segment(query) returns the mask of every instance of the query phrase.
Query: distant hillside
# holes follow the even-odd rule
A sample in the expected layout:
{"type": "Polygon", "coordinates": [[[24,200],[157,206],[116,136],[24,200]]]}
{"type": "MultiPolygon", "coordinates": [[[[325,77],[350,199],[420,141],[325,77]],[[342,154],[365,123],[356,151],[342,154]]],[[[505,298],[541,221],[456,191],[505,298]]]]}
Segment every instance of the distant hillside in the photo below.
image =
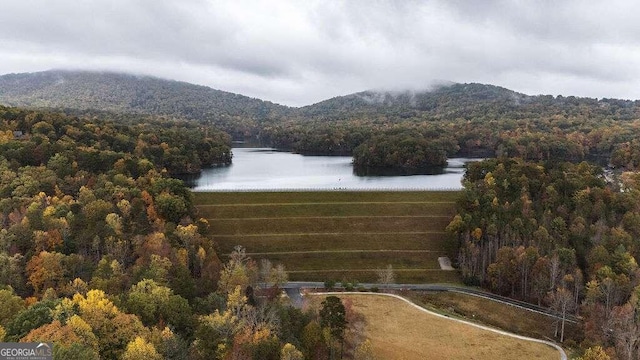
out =
{"type": "Polygon", "coordinates": [[[504,88],[491,85],[475,84],[454,84],[440,85],[428,90],[414,91],[366,91],[330,99],[299,109],[304,115],[313,116],[326,114],[343,115],[357,113],[381,113],[406,112],[412,116],[421,113],[440,113],[456,111],[480,104],[507,107],[515,106],[525,102],[530,102],[533,97],[512,91],[504,88]]]}
{"type": "Polygon", "coordinates": [[[585,112],[595,116],[608,117],[620,120],[630,120],[639,116],[640,101],[634,101],[614,99],[600,99],[543,95],[530,96],[497,86],[473,83],[465,84],[454,83],[446,85],[440,85],[428,90],[414,91],[366,91],[333,98],[311,105],[303,107],[298,110],[303,117],[338,119],[372,116],[383,117],[387,120],[397,120],[407,119],[420,120],[495,119],[507,117],[514,119],[536,118],[541,115],[548,116],[555,114],[569,116],[585,112]]]}
{"type": "Polygon", "coordinates": [[[230,132],[240,131],[244,128],[250,128],[253,122],[276,117],[288,111],[287,107],[240,95],[182,82],[167,80],[146,76],[141,76],[104,72],[66,71],[47,71],[35,73],[0,75],[0,104],[12,106],[90,110],[96,110],[123,113],[140,113],[169,115],[177,117],[211,122],[230,132]],[[232,129],[232,124],[239,125],[240,129],[232,129]]]}
{"type": "Polygon", "coordinates": [[[300,108],[292,108],[257,99],[187,83],[146,76],[138,76],[106,72],[70,71],[47,71],[36,73],[0,75],[0,104],[13,106],[62,109],[74,115],[89,113],[93,116],[113,117],[117,114],[140,113],[196,120],[211,124],[228,133],[236,140],[254,139],[269,145],[310,154],[347,154],[384,124],[411,124],[468,121],[483,123],[498,120],[526,121],[530,125],[540,119],[563,118],[582,123],[586,120],[632,120],[640,118],[640,101],[581,98],[544,95],[530,96],[497,86],[481,84],[446,84],[419,91],[366,91],[333,98],[300,108]],[[364,124],[370,124],[368,133],[360,132],[364,124]],[[335,136],[335,131],[348,137],[342,140],[335,136]]]}

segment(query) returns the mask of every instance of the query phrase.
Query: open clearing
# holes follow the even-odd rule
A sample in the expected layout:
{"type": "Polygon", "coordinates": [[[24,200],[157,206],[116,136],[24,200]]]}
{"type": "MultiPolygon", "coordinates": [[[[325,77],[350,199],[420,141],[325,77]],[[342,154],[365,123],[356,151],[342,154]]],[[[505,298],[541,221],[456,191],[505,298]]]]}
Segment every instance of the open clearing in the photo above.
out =
{"type": "Polygon", "coordinates": [[[200,216],[208,219],[210,234],[218,245],[223,257],[229,254],[236,245],[243,245],[251,257],[257,260],[265,258],[285,266],[291,280],[365,282],[376,281],[378,270],[392,265],[396,273],[396,281],[408,283],[439,282],[459,282],[458,272],[441,270],[438,261],[439,256],[451,256],[457,246],[444,231],[455,212],[455,202],[459,193],[443,191],[343,192],[326,191],[322,192],[227,192],[193,193],[200,216]]]}
{"type": "Polygon", "coordinates": [[[361,294],[359,295],[338,295],[342,298],[351,300],[356,311],[364,315],[366,321],[365,334],[371,341],[376,356],[380,359],[422,360],[427,359],[474,359],[478,360],[509,359],[560,359],[560,353],[555,349],[545,344],[519,339],[444,318],[418,309],[403,300],[383,295],[361,294]]]}
{"type": "MultiPolygon", "coordinates": [[[[409,295],[410,299],[419,304],[423,304],[428,308],[434,308],[457,317],[462,317],[476,322],[495,327],[511,332],[536,338],[553,338],[555,323],[553,319],[547,316],[498,302],[457,292],[429,292],[424,294],[414,293],[409,295]]],[[[566,325],[566,339],[580,340],[577,336],[579,332],[577,325],[569,322],[566,325]]]]}

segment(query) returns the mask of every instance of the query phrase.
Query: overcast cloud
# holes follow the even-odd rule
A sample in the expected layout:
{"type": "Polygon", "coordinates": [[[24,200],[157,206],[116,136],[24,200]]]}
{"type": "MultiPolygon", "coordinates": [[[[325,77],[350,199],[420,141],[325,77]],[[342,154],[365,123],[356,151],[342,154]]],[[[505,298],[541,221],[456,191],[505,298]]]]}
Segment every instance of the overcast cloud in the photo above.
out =
{"type": "Polygon", "coordinates": [[[0,73],[29,72],[60,68],[126,71],[191,82],[293,106],[307,105],[331,97],[369,89],[424,89],[435,81],[478,82],[498,85],[529,94],[553,94],[640,99],[640,3],[633,1],[486,1],[464,0],[421,1],[403,0],[393,1],[361,0],[340,1],[158,0],[3,0],[0,15],[0,73]]]}

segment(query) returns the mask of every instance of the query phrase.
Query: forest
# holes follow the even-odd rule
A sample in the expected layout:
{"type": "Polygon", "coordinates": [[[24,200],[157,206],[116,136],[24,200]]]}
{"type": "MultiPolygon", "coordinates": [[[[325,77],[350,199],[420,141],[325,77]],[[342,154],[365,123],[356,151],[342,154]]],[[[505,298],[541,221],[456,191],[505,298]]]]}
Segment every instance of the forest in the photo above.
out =
{"type": "MultiPolygon", "coordinates": [[[[397,168],[412,174],[441,163],[451,156],[485,157],[489,160],[470,163],[463,181],[464,188],[457,213],[447,229],[459,242],[458,266],[466,284],[481,286],[499,294],[550,307],[562,316],[575,315],[582,317],[581,335],[567,344],[594,353],[601,348],[609,358],[630,359],[640,357],[640,319],[636,316],[640,303],[640,273],[638,269],[640,225],[640,144],[637,139],[640,126],[640,103],[630,101],[543,96],[527,97],[497,87],[453,85],[435,96],[413,97],[407,95],[377,97],[370,93],[329,100],[307,109],[312,119],[295,119],[264,127],[262,137],[277,146],[305,153],[352,153],[356,171],[372,168],[397,168]]],[[[563,327],[557,340],[564,341],[563,327]]]]}
{"type": "Polygon", "coordinates": [[[300,311],[281,299],[278,286],[287,280],[285,268],[265,261],[258,262],[248,257],[242,248],[237,248],[227,260],[220,257],[216,244],[207,237],[207,221],[198,217],[192,204],[192,194],[182,181],[171,178],[172,174],[195,171],[213,163],[230,161],[229,136],[213,129],[205,129],[199,125],[146,117],[130,122],[78,118],[57,113],[0,107],[0,304],[0,341],[55,341],[54,356],[59,359],[318,359],[336,356],[337,351],[368,353],[361,335],[352,329],[358,316],[337,298],[327,298],[319,310],[300,311]],[[257,283],[270,284],[265,291],[256,288],[257,283]]]}
{"type": "Polygon", "coordinates": [[[505,89],[479,84],[459,84],[410,98],[408,94],[382,98],[380,103],[368,103],[361,99],[367,94],[357,94],[325,101],[299,110],[307,116],[289,116],[280,122],[264,123],[258,138],[267,145],[290,150],[303,154],[349,154],[354,156],[355,171],[367,172],[367,167],[395,168],[415,173],[433,166],[441,166],[446,159],[452,157],[511,157],[534,161],[560,160],[574,162],[587,161],[601,165],[634,170],[640,163],[637,132],[640,127],[640,102],[617,100],[543,96],[525,96],[505,89]]]}
{"type": "MultiPolygon", "coordinates": [[[[132,116],[154,116],[175,121],[183,120],[214,128],[227,134],[231,140],[248,142],[309,155],[353,155],[356,173],[425,173],[442,166],[444,159],[452,157],[515,157],[536,161],[556,159],[574,162],[587,161],[599,164],[632,169],[640,164],[639,144],[636,136],[640,123],[640,101],[584,98],[543,95],[529,96],[496,86],[480,84],[445,84],[418,91],[368,91],[337,97],[299,108],[293,108],[188,83],[122,74],[75,71],[47,71],[33,74],[15,74],[0,76],[0,103],[42,109],[60,109],[72,117],[126,119],[132,116]]],[[[198,170],[183,168],[184,173],[198,170]]]]}
{"type": "Polygon", "coordinates": [[[638,356],[639,320],[635,314],[640,304],[640,274],[637,261],[640,255],[637,239],[640,234],[640,175],[636,172],[624,172],[617,176],[604,174],[600,167],[583,162],[577,164],[558,161],[537,162],[508,158],[499,158],[471,164],[464,178],[465,191],[459,205],[459,211],[446,230],[457,235],[460,245],[458,264],[467,283],[485,286],[497,293],[535,303],[547,305],[561,313],[579,314],[584,318],[582,346],[600,345],[606,347],[612,358],[629,359],[638,356]]]}
{"type": "MultiPolygon", "coordinates": [[[[460,246],[456,263],[466,283],[582,318],[581,336],[570,339],[567,345],[595,353],[600,345],[609,358],[631,359],[640,356],[640,273],[638,268],[640,225],[640,101],[523,95],[502,88],[477,84],[456,84],[422,92],[363,92],[296,109],[262,104],[259,100],[215,93],[215,102],[198,92],[208,89],[190,88],[189,110],[148,92],[149,102],[126,103],[126,96],[140,97],[140,87],[113,87],[121,81],[107,76],[94,92],[109,94],[118,106],[64,107],[54,97],[41,104],[28,102],[36,95],[19,92],[19,79],[10,79],[17,89],[0,94],[30,107],[63,107],[62,112],[0,107],[0,279],[3,308],[0,312],[0,338],[10,341],[25,339],[50,339],[65,344],[57,349],[67,358],[135,358],[135,350],[165,358],[280,358],[287,348],[291,358],[322,358],[335,353],[339,339],[353,355],[361,344],[348,328],[357,318],[346,303],[347,328],[333,334],[319,312],[302,312],[278,300],[277,291],[254,294],[255,282],[266,281],[277,287],[287,276],[283,268],[249,259],[240,248],[228,259],[219,257],[216,244],[206,237],[207,223],[195,213],[189,190],[174,175],[199,172],[204,167],[231,163],[231,140],[244,140],[304,154],[353,155],[356,173],[421,173],[442,165],[452,156],[488,158],[468,165],[457,213],[447,228],[460,246]],[[208,113],[202,109],[213,101],[218,108],[208,113]],[[205,343],[202,338],[215,338],[217,342],[205,343]]],[[[149,81],[166,97],[186,84],[149,81]]],[[[81,75],[77,99],[98,101],[81,75]]],[[[45,81],[49,88],[58,86],[55,77],[45,81]]]]}

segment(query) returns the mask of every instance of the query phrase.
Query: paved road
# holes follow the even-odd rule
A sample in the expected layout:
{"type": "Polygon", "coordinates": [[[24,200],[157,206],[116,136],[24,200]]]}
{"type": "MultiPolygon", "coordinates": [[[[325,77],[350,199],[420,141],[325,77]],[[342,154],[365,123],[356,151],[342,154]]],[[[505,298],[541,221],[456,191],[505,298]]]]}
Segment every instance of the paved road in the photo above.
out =
{"type": "Polygon", "coordinates": [[[284,289],[290,299],[291,303],[291,305],[297,308],[302,308],[303,304],[303,300],[302,296],[300,292],[300,288],[294,287],[285,287],[284,289]]]}
{"type": "MultiPolygon", "coordinates": [[[[521,301],[494,294],[480,290],[459,286],[442,284],[385,284],[363,283],[358,285],[367,288],[376,287],[381,290],[408,290],[431,291],[450,291],[488,299],[544,315],[561,320],[561,315],[547,308],[521,301]]],[[[285,290],[294,304],[302,304],[302,299],[300,293],[300,289],[310,289],[325,290],[324,283],[320,282],[289,282],[280,287],[285,290]]],[[[565,320],[572,323],[576,323],[581,320],[573,315],[567,315],[565,320]]],[[[340,284],[336,284],[336,288],[340,288],[340,284]]]]}

